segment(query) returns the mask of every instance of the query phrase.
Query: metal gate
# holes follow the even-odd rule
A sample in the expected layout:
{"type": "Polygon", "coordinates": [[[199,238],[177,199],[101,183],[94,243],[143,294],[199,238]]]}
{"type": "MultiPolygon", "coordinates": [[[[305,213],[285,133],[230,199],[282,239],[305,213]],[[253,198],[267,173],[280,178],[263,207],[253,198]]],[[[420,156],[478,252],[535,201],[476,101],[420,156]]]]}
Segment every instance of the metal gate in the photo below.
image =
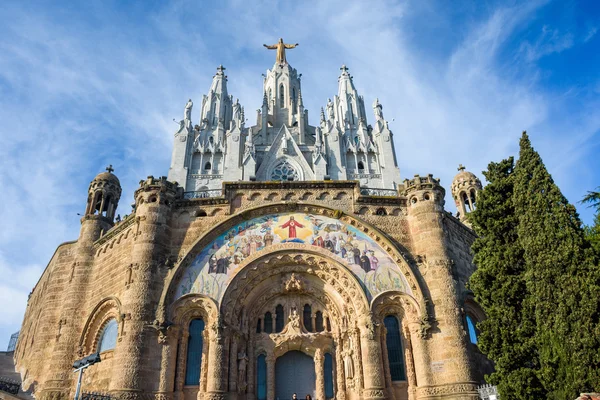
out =
{"type": "Polygon", "coordinates": [[[315,383],[316,379],[314,362],[312,358],[305,354],[299,351],[291,351],[276,359],[275,387],[276,399],[282,400],[291,399],[293,393],[296,393],[299,399],[304,399],[306,394],[310,394],[313,399],[315,398],[315,383]]]}

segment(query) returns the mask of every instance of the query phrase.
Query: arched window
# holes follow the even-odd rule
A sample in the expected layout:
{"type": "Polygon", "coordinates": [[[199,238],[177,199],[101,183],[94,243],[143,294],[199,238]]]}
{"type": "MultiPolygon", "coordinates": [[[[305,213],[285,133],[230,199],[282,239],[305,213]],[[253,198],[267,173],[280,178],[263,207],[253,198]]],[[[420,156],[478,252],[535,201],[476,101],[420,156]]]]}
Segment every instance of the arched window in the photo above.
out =
{"type": "Polygon", "coordinates": [[[395,316],[388,316],[383,320],[387,331],[386,340],[389,364],[392,381],[398,381],[405,380],[404,362],[399,322],[395,316]]]}
{"type": "Polygon", "coordinates": [[[333,372],[333,359],[330,353],[326,353],[324,357],[324,375],[325,391],[325,395],[326,399],[330,399],[334,398],[333,372]]]}
{"type": "Polygon", "coordinates": [[[471,189],[470,194],[470,199],[472,208],[475,209],[476,207],[476,193],[475,189],[471,189]]]}
{"type": "Polygon", "coordinates": [[[264,332],[267,333],[272,333],[273,329],[272,319],[272,315],[271,312],[266,312],[265,316],[264,317],[264,332]]]}
{"type": "Polygon", "coordinates": [[[461,196],[464,204],[465,205],[465,209],[467,212],[471,212],[472,210],[469,201],[469,199],[466,193],[465,192],[461,192],[461,196]]]}
{"type": "Polygon", "coordinates": [[[185,381],[185,385],[199,385],[200,373],[202,357],[203,339],[203,335],[202,335],[205,325],[204,321],[201,319],[195,319],[190,322],[189,329],[186,364],[185,381]]]}
{"type": "Polygon", "coordinates": [[[312,332],[312,318],[311,314],[312,314],[311,306],[307,303],[304,307],[303,312],[303,322],[305,327],[307,331],[312,332]]]}
{"type": "MultiPolygon", "coordinates": [[[[364,165],[362,161],[359,161],[358,164],[358,170],[360,171],[364,171],[364,165]]],[[[358,139],[357,137],[356,139],[358,139]]]]}
{"type": "Polygon", "coordinates": [[[470,342],[473,344],[477,345],[478,342],[477,333],[476,327],[474,322],[470,315],[467,315],[466,318],[469,337],[470,342]]]}
{"type": "Polygon", "coordinates": [[[211,145],[214,144],[214,139],[211,135],[211,137],[209,137],[209,141],[211,145]]]}
{"type": "Polygon", "coordinates": [[[262,354],[258,356],[257,363],[257,400],[266,400],[267,396],[267,388],[266,365],[266,355],[262,354]]]}
{"type": "Polygon", "coordinates": [[[261,325],[262,321],[260,317],[257,322],[256,333],[261,333],[261,325]]]}
{"type": "Polygon", "coordinates": [[[284,313],[283,306],[281,305],[277,305],[276,310],[276,325],[275,332],[278,333],[282,331],[284,326],[284,313]]]}
{"type": "Polygon", "coordinates": [[[321,311],[317,311],[316,313],[315,320],[315,330],[316,332],[320,332],[324,330],[323,325],[323,315],[321,311]]]}
{"type": "Polygon", "coordinates": [[[205,166],[204,167],[205,170],[210,170],[211,168],[211,164],[210,162],[206,162],[205,166]]]}
{"type": "Polygon", "coordinates": [[[280,107],[283,108],[285,107],[285,97],[284,88],[283,84],[281,85],[280,86],[280,90],[279,88],[280,94],[280,107]]]}
{"type": "Polygon", "coordinates": [[[105,326],[103,329],[100,339],[99,338],[98,352],[101,352],[114,349],[116,345],[118,333],[118,324],[115,319],[111,319],[105,326]]]}

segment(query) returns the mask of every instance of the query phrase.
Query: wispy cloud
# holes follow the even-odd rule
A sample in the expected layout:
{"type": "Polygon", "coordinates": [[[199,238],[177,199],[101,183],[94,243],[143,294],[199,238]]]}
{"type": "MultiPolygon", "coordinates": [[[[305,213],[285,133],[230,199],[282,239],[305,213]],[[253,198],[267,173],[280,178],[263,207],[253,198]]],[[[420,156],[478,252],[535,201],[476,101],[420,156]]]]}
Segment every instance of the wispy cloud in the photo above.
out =
{"type": "MultiPolygon", "coordinates": [[[[521,46],[521,51],[529,62],[536,61],[541,58],[548,55],[561,52],[571,48],[575,43],[574,35],[570,32],[564,33],[559,32],[559,30],[551,28],[547,26],[543,26],[541,33],[535,43],[524,42],[521,46]]],[[[584,41],[588,40],[589,32],[584,41]]]]}
{"type": "MultiPolygon", "coordinates": [[[[313,124],[317,123],[319,108],[337,92],[338,68],[344,63],[350,67],[358,89],[368,105],[378,96],[394,131],[402,176],[432,173],[448,188],[460,162],[477,174],[491,161],[516,154],[519,133],[527,128],[546,163],[573,202],[598,183],[598,162],[589,156],[598,146],[597,96],[588,99],[567,94],[574,88],[548,90],[539,82],[542,73],[535,63],[550,53],[562,54],[579,43],[569,38],[569,29],[543,28],[536,39],[517,40],[524,27],[539,14],[547,2],[530,2],[514,7],[497,6],[481,10],[463,10],[459,35],[443,2],[381,2],[373,3],[340,1],[305,3],[251,2],[237,0],[210,5],[182,1],[155,8],[127,4],[125,9],[106,8],[102,2],[80,8],[32,8],[16,2],[0,16],[0,133],[0,182],[4,194],[0,212],[0,275],[10,277],[0,282],[5,307],[0,308],[0,347],[19,326],[27,295],[60,241],[76,239],[88,183],[108,162],[113,164],[124,188],[118,213],[127,214],[137,182],[149,174],[166,175],[171,157],[173,118],[180,119],[186,99],[192,98],[198,106],[218,64],[226,65],[230,91],[244,106],[249,117],[262,101],[262,72],[272,66],[274,56],[260,46],[281,37],[300,44],[287,58],[303,75],[303,96],[313,124]],[[444,51],[435,53],[414,31],[431,20],[438,21],[435,44],[444,51]],[[570,179],[575,168],[582,179],[570,179]]],[[[599,80],[590,83],[590,90],[597,89],[599,80]]],[[[455,209],[448,195],[447,209],[455,209]]]]}

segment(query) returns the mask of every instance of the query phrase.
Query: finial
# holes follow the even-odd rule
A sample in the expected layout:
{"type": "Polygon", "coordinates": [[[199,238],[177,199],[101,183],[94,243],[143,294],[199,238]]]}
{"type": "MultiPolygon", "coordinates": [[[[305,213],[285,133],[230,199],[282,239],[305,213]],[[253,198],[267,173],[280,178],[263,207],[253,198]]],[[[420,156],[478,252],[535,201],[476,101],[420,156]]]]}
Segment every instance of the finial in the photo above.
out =
{"type": "Polygon", "coordinates": [[[106,171],[109,171],[107,172],[112,173],[114,170],[112,166],[113,165],[109,165],[106,169],[106,171]]]}
{"type": "Polygon", "coordinates": [[[341,73],[347,73],[348,71],[348,69],[345,64],[339,69],[343,72],[341,73]]]}
{"type": "Polygon", "coordinates": [[[217,66],[217,69],[218,73],[223,74],[223,71],[227,69],[221,64],[221,66],[220,64],[218,68],[217,66]]]}
{"type": "Polygon", "coordinates": [[[465,168],[462,164],[459,164],[458,171],[462,171],[466,169],[465,168]]]}

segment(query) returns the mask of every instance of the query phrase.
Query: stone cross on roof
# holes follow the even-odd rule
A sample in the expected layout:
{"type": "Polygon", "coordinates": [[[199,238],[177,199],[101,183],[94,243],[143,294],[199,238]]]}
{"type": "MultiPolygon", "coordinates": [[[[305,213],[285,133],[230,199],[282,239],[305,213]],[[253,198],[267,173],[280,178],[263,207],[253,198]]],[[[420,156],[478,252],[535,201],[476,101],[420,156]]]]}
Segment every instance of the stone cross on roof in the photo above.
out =
{"type": "Polygon", "coordinates": [[[223,71],[227,69],[221,64],[220,66],[219,64],[219,67],[217,67],[218,74],[219,73],[223,74],[223,71]]]}
{"type": "Polygon", "coordinates": [[[462,164],[459,164],[458,171],[462,171],[466,169],[465,168],[462,164]]]}
{"type": "Polygon", "coordinates": [[[343,73],[347,73],[348,71],[348,69],[344,63],[340,69],[343,73]]]}
{"type": "Polygon", "coordinates": [[[112,173],[114,170],[112,166],[112,164],[110,165],[106,168],[106,172],[107,171],[110,173],[112,173]]]}

